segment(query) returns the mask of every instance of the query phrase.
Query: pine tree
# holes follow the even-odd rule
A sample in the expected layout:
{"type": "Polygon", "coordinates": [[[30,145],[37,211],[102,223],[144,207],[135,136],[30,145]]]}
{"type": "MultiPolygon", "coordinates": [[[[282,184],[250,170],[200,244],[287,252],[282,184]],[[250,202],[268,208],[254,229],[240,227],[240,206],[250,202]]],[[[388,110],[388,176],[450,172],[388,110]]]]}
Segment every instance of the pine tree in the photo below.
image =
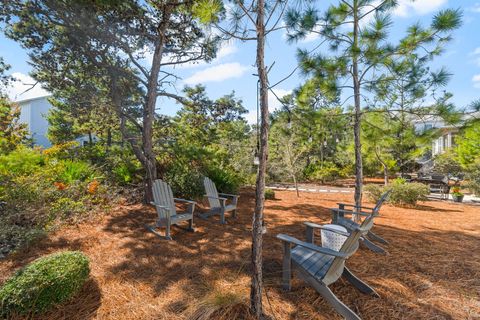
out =
{"type": "Polygon", "coordinates": [[[355,151],[355,202],[357,206],[361,206],[363,181],[363,169],[361,135],[361,122],[365,106],[361,103],[368,100],[368,87],[379,81],[378,74],[399,57],[403,57],[414,53],[420,48],[428,50],[432,53],[438,52],[444,44],[450,40],[450,33],[461,25],[461,13],[457,10],[445,10],[435,15],[430,27],[424,28],[417,24],[409,28],[406,35],[397,45],[393,45],[388,42],[389,29],[393,23],[389,15],[398,3],[393,0],[376,1],[372,0],[347,0],[331,6],[322,16],[314,8],[302,14],[297,11],[290,11],[287,15],[286,23],[290,33],[289,40],[294,41],[304,38],[309,32],[317,33],[321,36],[319,46],[324,49],[322,53],[299,50],[298,56],[301,64],[302,71],[311,78],[305,84],[314,88],[313,94],[327,97],[335,101],[347,97],[343,104],[353,98],[353,124],[355,151]],[[331,54],[325,53],[328,49],[331,54]]]}

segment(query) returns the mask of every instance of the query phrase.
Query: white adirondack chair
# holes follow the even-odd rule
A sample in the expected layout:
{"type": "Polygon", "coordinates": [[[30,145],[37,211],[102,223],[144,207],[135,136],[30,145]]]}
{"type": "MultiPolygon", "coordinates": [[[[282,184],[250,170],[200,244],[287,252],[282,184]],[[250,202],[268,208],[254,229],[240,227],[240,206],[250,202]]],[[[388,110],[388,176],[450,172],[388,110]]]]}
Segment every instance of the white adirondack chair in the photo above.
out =
{"type": "Polygon", "coordinates": [[[232,217],[235,218],[236,214],[237,204],[239,195],[220,193],[218,193],[217,189],[213,181],[206,176],[204,179],[204,185],[206,193],[205,197],[207,198],[210,206],[210,210],[206,213],[198,215],[203,218],[207,218],[213,215],[220,215],[220,220],[222,224],[226,224],[225,217],[225,213],[231,211],[232,211],[232,217]],[[230,203],[227,204],[228,199],[230,203]]]}
{"type": "Polygon", "coordinates": [[[283,247],[284,251],[283,260],[282,283],[284,289],[288,291],[291,289],[291,285],[292,269],[296,270],[299,277],[311,286],[340,314],[347,319],[352,320],[360,320],[360,317],[356,314],[335,296],[335,294],[327,287],[336,281],[342,276],[361,292],[367,294],[378,296],[374,289],[369,286],[354,275],[345,265],[345,261],[355,253],[359,245],[359,240],[362,234],[370,229],[373,224],[373,216],[369,216],[363,221],[361,225],[349,233],[343,232],[326,227],[325,229],[348,237],[339,251],[335,251],[330,249],[315,245],[314,242],[313,230],[324,228],[323,226],[311,223],[306,223],[307,227],[307,241],[305,242],[290,236],[282,234],[276,236],[283,241],[283,247]]]}
{"type": "Polygon", "coordinates": [[[165,182],[161,180],[155,180],[152,188],[154,200],[151,204],[155,206],[158,216],[155,226],[146,225],[146,227],[155,234],[160,237],[171,240],[170,230],[172,225],[177,225],[183,221],[188,221],[189,223],[187,230],[193,232],[193,215],[196,203],[195,201],[186,200],[184,199],[174,198],[170,186],[165,182]],[[187,203],[189,208],[184,212],[177,212],[175,204],[175,201],[180,202],[187,203]],[[165,227],[166,229],[165,236],[163,236],[154,229],[158,227],[159,228],[165,227]]]}

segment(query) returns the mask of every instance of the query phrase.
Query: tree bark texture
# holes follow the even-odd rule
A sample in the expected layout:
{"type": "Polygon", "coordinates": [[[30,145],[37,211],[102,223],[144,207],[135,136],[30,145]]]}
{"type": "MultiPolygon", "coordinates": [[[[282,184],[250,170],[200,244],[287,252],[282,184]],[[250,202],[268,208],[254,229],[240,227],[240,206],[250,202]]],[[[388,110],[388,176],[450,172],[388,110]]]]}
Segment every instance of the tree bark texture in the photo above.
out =
{"type": "Polygon", "coordinates": [[[260,103],[261,117],[259,161],[258,172],[256,182],[255,210],[253,215],[252,238],[252,251],[251,255],[252,271],[250,301],[252,314],[259,320],[262,316],[263,312],[262,301],[262,289],[263,285],[262,272],[262,242],[263,219],[265,196],[265,182],[266,168],[268,149],[268,131],[269,127],[268,100],[268,77],[264,59],[265,33],[265,24],[264,20],[265,12],[265,4],[264,0],[257,1],[257,18],[256,25],[257,39],[256,62],[260,85],[260,103]]]}
{"type": "MultiPolygon", "coordinates": [[[[354,29],[353,34],[354,42],[352,70],[354,93],[354,103],[355,107],[354,122],[354,138],[355,160],[355,189],[354,198],[356,207],[360,207],[362,203],[363,175],[362,149],[361,140],[361,111],[360,90],[360,86],[358,64],[358,55],[357,55],[359,31],[358,2],[354,0],[354,14],[353,25],[354,29]]],[[[359,221],[359,215],[353,215],[354,221],[359,221]]]]}

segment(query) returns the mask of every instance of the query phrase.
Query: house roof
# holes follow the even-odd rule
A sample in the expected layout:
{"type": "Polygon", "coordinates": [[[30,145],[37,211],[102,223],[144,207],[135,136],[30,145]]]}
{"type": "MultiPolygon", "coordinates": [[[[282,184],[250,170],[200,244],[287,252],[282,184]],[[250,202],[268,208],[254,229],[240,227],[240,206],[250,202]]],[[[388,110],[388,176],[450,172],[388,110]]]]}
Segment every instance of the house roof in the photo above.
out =
{"type": "Polygon", "coordinates": [[[44,99],[53,96],[50,94],[46,95],[37,97],[24,99],[22,100],[17,100],[13,102],[15,102],[21,104],[19,103],[24,103],[36,100],[44,99]]]}

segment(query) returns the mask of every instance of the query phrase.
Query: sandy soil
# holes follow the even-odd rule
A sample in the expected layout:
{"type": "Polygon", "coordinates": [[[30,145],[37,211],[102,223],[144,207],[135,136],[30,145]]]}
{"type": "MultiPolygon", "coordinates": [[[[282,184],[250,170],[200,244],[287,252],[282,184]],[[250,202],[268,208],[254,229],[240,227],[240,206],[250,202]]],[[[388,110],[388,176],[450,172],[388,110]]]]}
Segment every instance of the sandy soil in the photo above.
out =
{"type": "MultiPolygon", "coordinates": [[[[217,217],[207,221],[196,219],[196,233],[191,233],[178,229],[173,230],[174,241],[165,241],[146,231],[144,224],[155,220],[155,210],[139,205],[122,207],[91,222],[63,229],[25,250],[2,261],[0,265],[0,283],[4,282],[14,270],[47,253],[66,249],[83,251],[91,259],[91,278],[81,293],[70,302],[60,306],[40,318],[49,319],[245,319],[248,307],[251,216],[254,200],[252,191],[244,191],[240,200],[240,208],[236,219],[228,219],[228,225],[220,225],[217,217]]],[[[386,248],[390,254],[383,256],[361,248],[348,262],[349,268],[378,291],[381,299],[363,295],[345,281],[341,280],[331,286],[333,292],[364,319],[480,319],[480,207],[436,201],[422,202],[416,209],[398,208],[387,205],[383,207],[374,227],[375,232],[391,242],[386,248]]],[[[266,287],[263,310],[272,319],[341,319],[314,290],[295,278],[292,291],[285,292],[280,288],[282,248],[275,236],[282,232],[303,239],[305,231],[302,222],[328,223],[330,218],[329,208],[339,201],[352,201],[353,194],[302,193],[298,199],[293,191],[276,191],[276,200],[266,201],[266,218],[268,231],[264,239],[264,279],[266,287]]]]}

